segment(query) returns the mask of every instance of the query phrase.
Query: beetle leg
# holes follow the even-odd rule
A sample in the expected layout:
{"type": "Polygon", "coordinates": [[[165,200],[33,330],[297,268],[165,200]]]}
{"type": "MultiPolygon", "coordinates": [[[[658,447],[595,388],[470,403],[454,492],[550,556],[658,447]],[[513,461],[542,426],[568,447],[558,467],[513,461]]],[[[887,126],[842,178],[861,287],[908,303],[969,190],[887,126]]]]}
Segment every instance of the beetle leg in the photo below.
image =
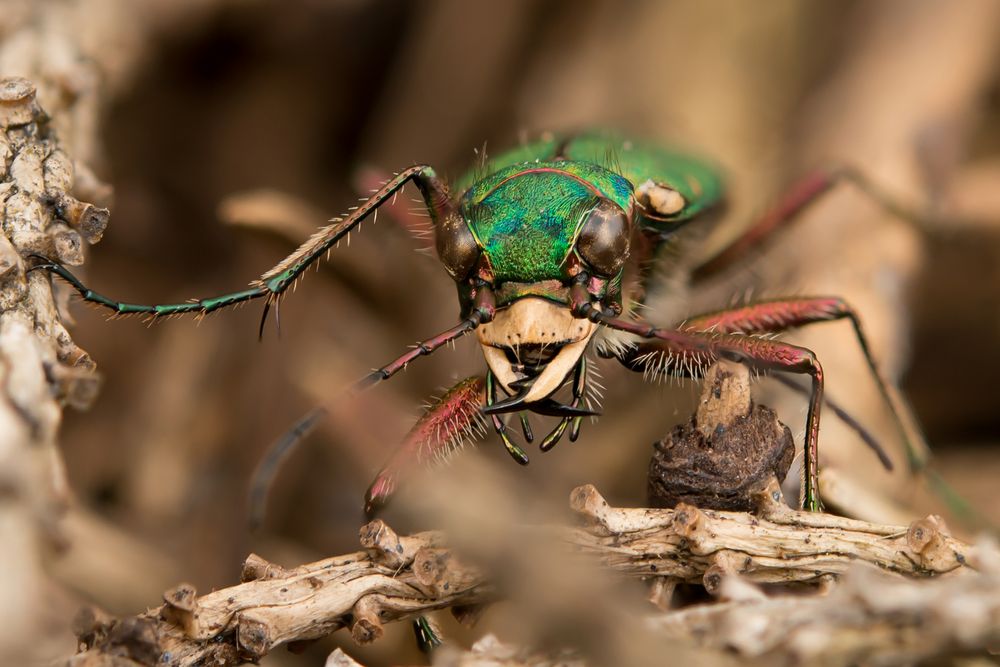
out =
{"type": "Polygon", "coordinates": [[[467,443],[485,436],[487,427],[479,409],[486,396],[486,380],[478,375],[461,381],[450,389],[430,406],[409,431],[401,444],[378,473],[366,492],[365,499],[365,513],[370,518],[382,508],[397,488],[405,472],[414,466],[443,462],[467,443]]]}
{"type": "Polygon", "coordinates": [[[749,252],[759,247],[775,234],[796,221],[800,213],[841,182],[852,183],[889,213],[920,226],[925,225],[928,217],[904,206],[885,193],[859,171],[849,167],[817,169],[807,174],[791,186],[777,203],[754,221],[751,225],[716,254],[694,269],[691,276],[695,280],[700,280],[722,271],[734,264],[749,252]]]}
{"type": "Polygon", "coordinates": [[[352,387],[352,391],[362,391],[377,383],[388,379],[406,367],[411,362],[421,356],[429,355],[441,347],[457,339],[474,330],[479,324],[479,315],[474,311],[471,316],[457,325],[433,337],[417,343],[408,351],[383,367],[376,369],[360,380],[352,387]]]}
{"type": "MultiPolygon", "coordinates": [[[[910,436],[910,431],[904,424],[902,415],[911,413],[909,407],[890,387],[879,371],[856,311],[842,299],[835,297],[795,298],[763,301],[740,307],[713,312],[689,318],[679,327],[684,330],[750,334],[777,333],[814,323],[846,319],[850,321],[859,345],[882,398],[889,407],[896,427],[902,439],[911,471],[916,472],[925,466],[927,458],[927,448],[921,433],[917,431],[916,443],[910,436]]],[[[870,446],[873,442],[866,439],[870,446]]],[[[884,459],[884,452],[879,456],[884,459]]]]}
{"type": "MultiPolygon", "coordinates": [[[[655,341],[648,341],[617,351],[613,356],[629,370],[643,373],[644,377],[650,378],[658,376],[677,377],[698,377],[699,372],[705,369],[700,367],[694,368],[669,363],[670,351],[665,349],[655,341]]],[[[893,470],[892,461],[874,436],[847,411],[830,397],[824,396],[823,403],[861,439],[876,455],[887,470],[893,470]]],[[[778,374],[773,378],[791,389],[808,397],[809,389],[798,384],[791,378],[778,374]]]]}
{"type": "Polygon", "coordinates": [[[109,309],[116,315],[143,315],[152,319],[190,313],[201,315],[259,298],[265,298],[264,319],[271,304],[277,303],[281,296],[306,270],[380,207],[395,196],[405,184],[412,181],[420,190],[433,219],[438,220],[448,215],[453,208],[446,185],[437,176],[432,168],[426,165],[415,165],[397,174],[348,215],[319,230],[296,250],[256,280],[252,281],[248,289],[212,298],[194,300],[182,303],[151,305],[122,303],[97,293],[87,287],[64,266],[45,257],[35,256],[36,262],[28,271],[46,270],[59,276],[77,291],[84,301],[109,309]]]}
{"type": "MultiPolygon", "coordinates": [[[[894,470],[894,466],[892,460],[876,438],[856,419],[843,407],[836,401],[828,396],[824,396],[824,405],[828,408],[871,449],[885,469],[890,472],[894,470]]],[[[791,378],[775,374],[774,379],[799,394],[807,395],[808,389],[800,385],[791,378]]]]}
{"type": "Polygon", "coordinates": [[[812,351],[805,348],[777,341],[742,335],[709,333],[657,328],[647,323],[614,318],[594,310],[587,315],[593,320],[610,328],[633,334],[646,339],[655,339],[665,354],[662,361],[665,372],[675,371],[689,375],[700,374],[719,358],[742,363],[755,370],[777,371],[808,375],[811,379],[804,448],[803,480],[801,503],[804,508],[811,511],[819,511],[823,508],[819,496],[817,471],[819,422],[823,396],[824,378],[822,366],[812,351]]]}
{"type": "MultiPolygon", "coordinates": [[[[302,418],[287,432],[273,444],[269,448],[253,476],[249,493],[250,521],[252,526],[260,523],[264,514],[268,491],[283,462],[295,447],[328,412],[324,407],[316,407],[302,418]]],[[[430,354],[441,347],[473,330],[477,327],[482,316],[475,310],[469,317],[458,325],[429,339],[419,342],[410,350],[385,366],[375,370],[357,382],[349,389],[348,394],[362,391],[381,381],[389,378],[405,368],[407,364],[421,356],[430,354]]]]}

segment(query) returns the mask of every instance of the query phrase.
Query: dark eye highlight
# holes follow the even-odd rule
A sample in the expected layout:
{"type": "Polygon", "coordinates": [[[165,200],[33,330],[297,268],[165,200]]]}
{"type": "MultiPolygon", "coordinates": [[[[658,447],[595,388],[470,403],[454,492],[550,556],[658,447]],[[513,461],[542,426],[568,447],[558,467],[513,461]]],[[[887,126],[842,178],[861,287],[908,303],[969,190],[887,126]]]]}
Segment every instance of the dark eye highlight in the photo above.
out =
{"type": "Polygon", "coordinates": [[[623,209],[609,199],[601,199],[587,215],[579,234],[576,244],[577,254],[601,276],[612,277],[619,273],[629,253],[630,225],[628,217],[623,209]]]}

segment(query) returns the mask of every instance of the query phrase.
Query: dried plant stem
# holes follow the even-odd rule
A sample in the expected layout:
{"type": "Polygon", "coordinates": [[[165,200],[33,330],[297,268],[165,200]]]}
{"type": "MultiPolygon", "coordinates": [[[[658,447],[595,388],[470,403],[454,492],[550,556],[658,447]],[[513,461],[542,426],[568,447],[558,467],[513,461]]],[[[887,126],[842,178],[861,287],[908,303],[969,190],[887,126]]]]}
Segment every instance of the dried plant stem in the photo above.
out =
{"type": "MultiPolygon", "coordinates": [[[[244,583],[199,597],[187,584],[166,593],[164,606],[136,617],[117,621],[89,617],[78,629],[89,650],[73,658],[71,665],[97,664],[101,655],[127,655],[142,665],[169,653],[173,665],[231,664],[258,659],[282,643],[319,638],[342,627],[350,627],[354,639],[362,644],[381,637],[383,623],[442,608],[452,608],[459,617],[465,607],[490,603],[500,595],[487,572],[463,561],[445,547],[442,533],[422,533],[402,538],[379,519],[361,529],[363,551],[320,561],[287,570],[250,555],[244,566],[244,583]]],[[[826,515],[799,512],[784,508],[775,485],[759,495],[758,514],[701,510],[683,505],[674,510],[610,508],[593,486],[574,489],[570,504],[585,519],[584,527],[544,526],[529,529],[555,536],[575,550],[594,556],[606,567],[620,574],[669,582],[703,582],[714,595],[725,591],[726,574],[738,574],[748,582],[821,582],[844,571],[854,562],[868,562],[887,572],[911,577],[975,575],[969,564],[970,547],[950,537],[936,516],[915,522],[908,528],[884,526],[826,515]]]]}
{"type": "Polygon", "coordinates": [[[870,568],[854,566],[829,595],[768,597],[734,579],[723,580],[721,595],[731,599],[723,603],[676,611],[650,619],[652,628],[669,636],[689,640],[696,636],[699,646],[737,652],[742,664],[907,665],[945,656],[994,650],[1000,645],[1000,553],[993,544],[977,546],[979,572],[974,575],[921,582],[885,576],[870,568]]]}
{"type": "Polygon", "coordinates": [[[49,582],[39,564],[58,542],[57,522],[69,499],[62,461],[56,442],[63,404],[86,406],[96,394],[97,380],[92,359],[73,343],[60,318],[46,275],[26,273],[30,254],[42,254],[69,263],[81,263],[83,241],[97,242],[107,222],[108,211],[76,200],[71,193],[75,182],[74,166],[51,127],[50,119],[37,103],[35,85],[23,78],[0,78],[0,194],[3,200],[0,242],[0,490],[0,544],[0,567],[18,584],[7,588],[0,603],[0,660],[28,661],[39,656],[40,648],[30,640],[46,610],[49,582]]]}

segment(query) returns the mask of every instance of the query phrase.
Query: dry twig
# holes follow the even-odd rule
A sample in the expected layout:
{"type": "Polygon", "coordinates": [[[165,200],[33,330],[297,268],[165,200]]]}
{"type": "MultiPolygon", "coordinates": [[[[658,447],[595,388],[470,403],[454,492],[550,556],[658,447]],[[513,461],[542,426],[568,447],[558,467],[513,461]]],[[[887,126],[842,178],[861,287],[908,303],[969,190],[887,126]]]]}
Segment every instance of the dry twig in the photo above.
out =
{"type": "MultiPolygon", "coordinates": [[[[110,656],[126,656],[140,665],[169,660],[171,665],[238,664],[242,660],[257,660],[280,644],[317,638],[347,626],[357,642],[369,642],[381,636],[383,623],[449,607],[461,618],[468,606],[488,603],[500,596],[486,571],[464,562],[444,546],[443,534],[431,532],[401,538],[379,519],[361,529],[362,551],[286,570],[251,555],[244,566],[244,583],[199,597],[191,586],[183,585],[165,594],[164,606],[133,618],[113,622],[93,614],[77,628],[88,650],[70,661],[73,666],[107,664],[110,656]]],[[[846,570],[854,562],[868,562],[891,574],[917,577],[970,574],[968,546],[950,537],[942,523],[934,517],[915,522],[907,529],[790,510],[780,502],[780,493],[774,484],[759,496],[759,514],[702,510],[683,505],[673,510],[611,508],[591,485],[573,491],[570,504],[586,520],[584,527],[544,526],[528,529],[523,537],[553,535],[576,551],[593,556],[610,569],[623,575],[677,582],[701,582],[714,594],[724,593],[725,575],[738,573],[745,580],[762,583],[817,582],[846,570]]]]}
{"type": "Polygon", "coordinates": [[[61,458],[55,442],[63,404],[86,406],[96,394],[97,380],[91,358],[74,344],[60,319],[46,275],[27,273],[27,256],[40,253],[74,265],[81,263],[83,241],[97,242],[106,224],[109,212],[73,198],[74,165],[54,134],[48,117],[36,101],[35,85],[23,78],[0,79],[0,187],[3,203],[0,243],[0,474],[0,540],[5,545],[0,556],[0,566],[19,582],[6,590],[4,604],[0,605],[0,656],[26,659],[38,649],[25,642],[44,611],[47,580],[37,565],[39,553],[49,550],[57,538],[56,523],[69,498],[61,458]]]}

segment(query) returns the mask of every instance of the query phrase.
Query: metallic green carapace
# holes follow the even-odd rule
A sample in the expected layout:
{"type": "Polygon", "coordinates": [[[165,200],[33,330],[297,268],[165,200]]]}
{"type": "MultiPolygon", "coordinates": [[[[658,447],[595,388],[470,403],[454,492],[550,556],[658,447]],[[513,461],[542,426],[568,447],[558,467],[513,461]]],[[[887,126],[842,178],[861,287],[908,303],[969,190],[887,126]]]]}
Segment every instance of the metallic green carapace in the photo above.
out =
{"type": "Polygon", "coordinates": [[[602,198],[611,199],[624,210],[629,210],[633,185],[625,178],[596,164],[585,162],[558,161],[515,164],[500,170],[478,181],[463,195],[461,211],[478,243],[488,257],[496,281],[531,282],[564,277],[563,264],[573,248],[582,222],[602,198]]]}

